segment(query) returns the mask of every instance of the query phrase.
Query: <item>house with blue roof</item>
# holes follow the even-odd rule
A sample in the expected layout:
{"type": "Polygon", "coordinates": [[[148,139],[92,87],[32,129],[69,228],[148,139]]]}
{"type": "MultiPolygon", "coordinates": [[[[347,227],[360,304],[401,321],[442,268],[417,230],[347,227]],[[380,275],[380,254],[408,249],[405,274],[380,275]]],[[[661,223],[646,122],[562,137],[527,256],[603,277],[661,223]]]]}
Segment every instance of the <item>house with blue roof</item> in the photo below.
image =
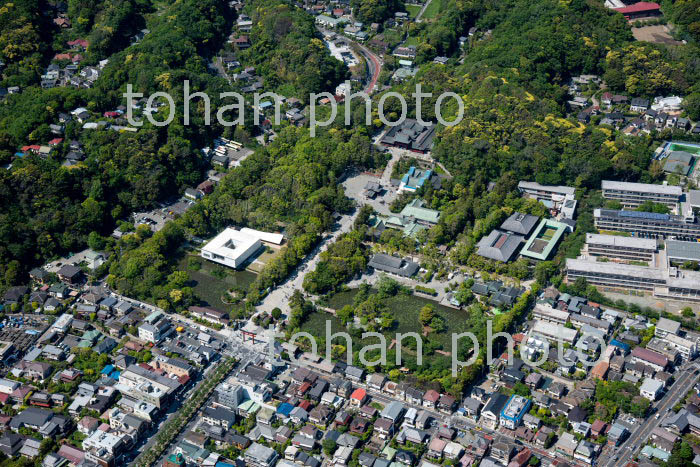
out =
{"type": "Polygon", "coordinates": [[[285,403],[280,404],[277,408],[277,413],[283,416],[288,417],[292,411],[294,407],[290,404],[285,402],[285,403]]]}
{"type": "Polygon", "coordinates": [[[610,345],[617,347],[624,351],[625,353],[629,352],[630,348],[631,347],[627,344],[616,339],[614,339],[610,341],[610,345]]]}
{"type": "Polygon", "coordinates": [[[519,426],[524,416],[528,411],[531,405],[531,400],[522,396],[513,394],[510,398],[502,410],[500,416],[500,425],[512,430],[513,430],[519,426]]]}
{"type": "Polygon", "coordinates": [[[436,173],[429,169],[428,170],[415,167],[416,166],[411,166],[406,174],[405,173],[401,179],[398,191],[415,191],[422,187],[427,182],[432,182],[433,178],[439,181],[439,177],[436,173]]]}

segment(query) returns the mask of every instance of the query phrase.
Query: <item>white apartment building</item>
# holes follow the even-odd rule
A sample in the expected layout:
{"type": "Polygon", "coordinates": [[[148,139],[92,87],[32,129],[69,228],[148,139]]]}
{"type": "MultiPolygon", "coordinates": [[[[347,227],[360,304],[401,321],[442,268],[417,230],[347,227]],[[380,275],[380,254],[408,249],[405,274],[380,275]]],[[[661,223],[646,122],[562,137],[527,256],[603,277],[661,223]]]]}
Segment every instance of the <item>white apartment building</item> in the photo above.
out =
{"type": "Polygon", "coordinates": [[[605,180],[602,181],[602,192],[603,198],[618,201],[625,207],[635,208],[647,201],[664,204],[673,210],[677,209],[682,197],[682,189],[678,186],[624,182],[605,180]]]}

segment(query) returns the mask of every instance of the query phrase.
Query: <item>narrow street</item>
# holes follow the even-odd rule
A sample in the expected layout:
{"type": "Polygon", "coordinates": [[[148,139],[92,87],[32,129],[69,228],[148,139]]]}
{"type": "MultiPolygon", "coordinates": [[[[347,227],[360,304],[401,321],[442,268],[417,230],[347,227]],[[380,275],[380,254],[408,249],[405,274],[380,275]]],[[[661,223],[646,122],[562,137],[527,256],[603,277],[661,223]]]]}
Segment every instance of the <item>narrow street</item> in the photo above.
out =
{"type": "MultiPolygon", "coordinates": [[[[380,74],[382,70],[383,63],[380,57],[379,57],[363,45],[351,39],[346,36],[342,36],[345,41],[356,46],[360,51],[367,64],[369,76],[369,80],[364,90],[368,95],[374,91],[380,74]]],[[[317,30],[322,34],[330,32],[317,26],[317,30]]]]}
{"type": "Polygon", "coordinates": [[[618,447],[611,453],[602,454],[599,460],[599,466],[617,467],[621,467],[625,465],[629,459],[633,458],[636,451],[645,444],[651,433],[663,420],[668,414],[675,404],[684,398],[687,393],[698,380],[698,364],[686,364],[677,370],[681,375],[661,400],[653,404],[659,417],[653,416],[647,417],[637,429],[618,447]]]}
{"type": "Polygon", "coordinates": [[[420,23],[422,20],[421,18],[427,8],[431,2],[433,0],[427,0],[418,14],[419,15],[416,15],[415,21],[416,23],[420,23]]]}

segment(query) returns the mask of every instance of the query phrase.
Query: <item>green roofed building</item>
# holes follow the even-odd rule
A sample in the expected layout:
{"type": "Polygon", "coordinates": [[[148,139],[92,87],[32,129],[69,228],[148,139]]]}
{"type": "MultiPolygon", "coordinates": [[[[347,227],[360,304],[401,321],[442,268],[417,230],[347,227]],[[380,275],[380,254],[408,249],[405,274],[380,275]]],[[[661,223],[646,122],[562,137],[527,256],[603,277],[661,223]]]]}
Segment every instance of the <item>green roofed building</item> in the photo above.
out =
{"type": "Polygon", "coordinates": [[[527,257],[542,261],[547,260],[565,232],[569,228],[566,224],[550,219],[543,219],[529,238],[521,251],[521,255],[527,257]]]}
{"type": "Polygon", "coordinates": [[[404,207],[400,214],[405,218],[413,218],[417,223],[425,225],[434,225],[438,223],[440,215],[439,211],[424,207],[424,201],[420,199],[415,199],[404,207]]]}
{"type": "Polygon", "coordinates": [[[415,238],[418,233],[423,230],[437,224],[440,217],[440,212],[423,206],[424,202],[419,199],[414,199],[412,202],[405,206],[401,213],[387,217],[384,221],[374,220],[370,219],[370,226],[378,230],[378,235],[386,228],[401,230],[405,236],[415,238]]]}
{"type": "Polygon", "coordinates": [[[185,459],[182,453],[174,453],[167,457],[167,458],[163,464],[164,467],[185,467],[186,465],[185,459]]]}

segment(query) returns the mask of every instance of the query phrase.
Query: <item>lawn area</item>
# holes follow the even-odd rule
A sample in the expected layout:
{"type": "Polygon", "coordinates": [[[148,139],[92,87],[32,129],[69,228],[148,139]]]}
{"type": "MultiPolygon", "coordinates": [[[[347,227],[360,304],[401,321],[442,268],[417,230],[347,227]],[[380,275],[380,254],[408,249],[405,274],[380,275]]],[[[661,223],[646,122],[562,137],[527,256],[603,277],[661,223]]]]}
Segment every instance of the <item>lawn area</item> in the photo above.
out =
{"type": "Polygon", "coordinates": [[[431,19],[436,17],[440,13],[442,5],[442,0],[432,0],[422,15],[421,19],[431,19]]]}
{"type": "Polygon", "coordinates": [[[233,287],[241,289],[247,289],[257,276],[253,273],[246,271],[236,271],[205,260],[193,254],[188,254],[183,258],[179,264],[180,269],[188,272],[195,294],[210,307],[220,311],[227,312],[231,310],[234,306],[222,302],[221,298],[227,290],[233,287]]]}
{"type": "MultiPolygon", "coordinates": [[[[397,333],[415,332],[421,334],[423,329],[418,317],[421,308],[427,304],[433,305],[436,313],[444,318],[447,328],[445,332],[438,334],[430,334],[434,339],[441,344],[443,350],[450,351],[451,343],[451,334],[464,332],[469,330],[467,323],[467,311],[445,307],[430,299],[414,295],[398,294],[385,302],[395,319],[395,326],[386,332],[387,342],[391,342],[397,333]]],[[[325,335],[325,319],[331,319],[332,331],[336,332],[344,329],[342,323],[330,313],[318,312],[311,316],[305,325],[313,335],[325,335]]],[[[335,309],[339,309],[346,305],[352,304],[358,289],[351,290],[337,293],[328,300],[328,307],[335,309]]]]}
{"type": "Polygon", "coordinates": [[[401,45],[405,47],[410,46],[417,46],[418,44],[418,38],[413,36],[409,36],[406,40],[406,41],[401,45]]]}
{"type": "Polygon", "coordinates": [[[405,11],[410,14],[409,15],[411,19],[414,19],[420,11],[422,7],[423,6],[417,5],[405,5],[405,11]]]}
{"type": "Polygon", "coordinates": [[[257,274],[259,274],[269,262],[279,254],[281,250],[280,248],[265,247],[263,251],[257,255],[254,255],[245,269],[250,272],[257,274]]]}

